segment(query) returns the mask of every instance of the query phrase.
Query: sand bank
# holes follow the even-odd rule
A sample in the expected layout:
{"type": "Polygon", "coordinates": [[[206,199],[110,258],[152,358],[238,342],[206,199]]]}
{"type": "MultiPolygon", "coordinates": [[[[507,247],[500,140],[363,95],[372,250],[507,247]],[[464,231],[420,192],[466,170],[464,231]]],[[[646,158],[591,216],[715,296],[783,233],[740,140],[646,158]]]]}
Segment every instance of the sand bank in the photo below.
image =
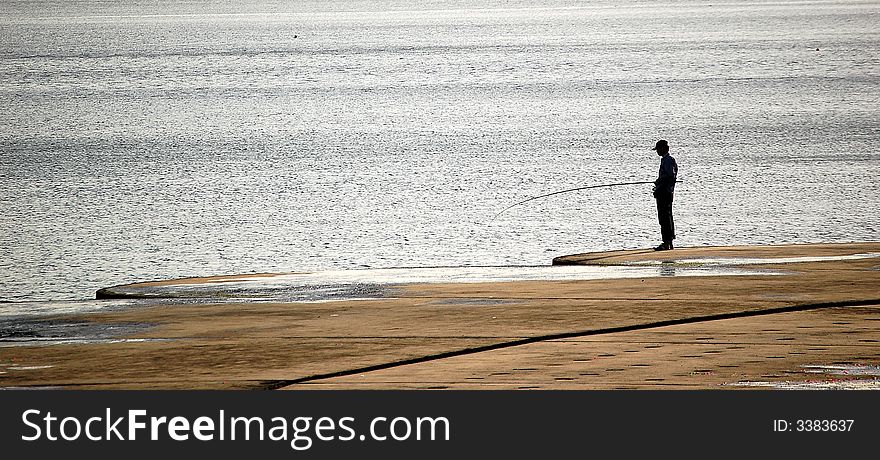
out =
{"type": "MultiPolygon", "coordinates": [[[[641,250],[583,254],[556,258],[555,263],[613,265],[656,262],[676,276],[612,279],[408,284],[394,286],[389,295],[375,299],[314,302],[235,301],[168,304],[51,319],[108,326],[138,325],[116,341],[46,345],[33,342],[0,348],[0,386],[91,388],[505,388],[582,389],[631,388],[752,388],[761,386],[874,387],[880,355],[880,262],[880,243],[688,248],[659,253],[641,250]],[[704,276],[679,276],[674,270],[731,258],[762,259],[749,269],[768,270],[768,274],[704,276]],[[776,263],[764,259],[809,257],[808,261],[776,263]]],[[[185,284],[223,283],[222,279],[242,282],[240,276],[184,281],[185,284]]]]}

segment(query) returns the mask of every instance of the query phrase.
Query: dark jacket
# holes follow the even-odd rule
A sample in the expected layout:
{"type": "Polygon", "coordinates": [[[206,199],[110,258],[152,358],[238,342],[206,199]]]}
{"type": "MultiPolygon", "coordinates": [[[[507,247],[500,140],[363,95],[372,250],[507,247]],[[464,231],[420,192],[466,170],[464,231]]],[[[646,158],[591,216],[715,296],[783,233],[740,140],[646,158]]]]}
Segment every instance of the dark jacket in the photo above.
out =
{"type": "Polygon", "coordinates": [[[674,191],[675,183],[677,178],[678,168],[675,159],[667,153],[661,159],[658,178],[655,181],[655,196],[659,194],[672,194],[674,191]]]}

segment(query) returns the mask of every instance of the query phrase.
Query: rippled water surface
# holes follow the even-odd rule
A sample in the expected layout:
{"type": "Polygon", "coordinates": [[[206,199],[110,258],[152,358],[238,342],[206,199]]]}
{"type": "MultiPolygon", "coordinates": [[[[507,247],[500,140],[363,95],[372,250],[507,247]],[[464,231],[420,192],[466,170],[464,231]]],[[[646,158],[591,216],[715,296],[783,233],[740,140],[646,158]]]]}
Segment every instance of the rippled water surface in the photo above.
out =
{"type": "Polygon", "coordinates": [[[548,198],[510,209],[488,225],[495,212],[525,197],[582,185],[654,179],[659,161],[650,148],[655,139],[668,138],[683,180],[676,190],[677,245],[880,240],[880,33],[880,3],[871,1],[759,2],[622,1],[613,3],[561,1],[318,1],[166,2],[32,1],[0,2],[0,301],[86,300],[100,287],[134,281],[209,274],[450,265],[541,265],[562,254],[655,245],[660,236],[649,186],[596,189],[548,198]]]}

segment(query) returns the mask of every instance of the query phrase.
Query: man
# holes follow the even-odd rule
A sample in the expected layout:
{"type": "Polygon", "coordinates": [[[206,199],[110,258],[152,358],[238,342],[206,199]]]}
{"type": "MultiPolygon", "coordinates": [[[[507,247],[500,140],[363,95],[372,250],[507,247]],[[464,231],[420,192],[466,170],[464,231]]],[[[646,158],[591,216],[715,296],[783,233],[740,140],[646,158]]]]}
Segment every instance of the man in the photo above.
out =
{"type": "Polygon", "coordinates": [[[672,208],[674,189],[677,177],[678,169],[676,161],[669,153],[669,148],[666,140],[658,140],[653,148],[661,158],[659,175],[654,184],[654,196],[657,203],[658,217],[661,228],[661,234],[663,243],[653,249],[656,251],[672,250],[675,236],[672,208]]]}

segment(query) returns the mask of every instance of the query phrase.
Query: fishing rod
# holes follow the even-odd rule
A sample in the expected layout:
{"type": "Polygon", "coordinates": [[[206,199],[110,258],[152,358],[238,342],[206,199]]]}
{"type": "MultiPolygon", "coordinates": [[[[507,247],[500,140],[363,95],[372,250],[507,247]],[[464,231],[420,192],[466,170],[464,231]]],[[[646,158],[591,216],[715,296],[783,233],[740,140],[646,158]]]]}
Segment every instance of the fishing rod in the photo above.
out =
{"type": "MultiPolygon", "coordinates": [[[[595,185],[578,187],[549,193],[533,197],[527,199],[513,204],[503,209],[494,216],[489,222],[490,224],[499,216],[506,211],[514,207],[534,200],[564,193],[588,189],[601,188],[630,185],[651,184],[656,183],[653,181],[638,181],[634,182],[629,182],[606,184],[595,185]]],[[[683,182],[677,179],[676,183],[683,182]]]]}

